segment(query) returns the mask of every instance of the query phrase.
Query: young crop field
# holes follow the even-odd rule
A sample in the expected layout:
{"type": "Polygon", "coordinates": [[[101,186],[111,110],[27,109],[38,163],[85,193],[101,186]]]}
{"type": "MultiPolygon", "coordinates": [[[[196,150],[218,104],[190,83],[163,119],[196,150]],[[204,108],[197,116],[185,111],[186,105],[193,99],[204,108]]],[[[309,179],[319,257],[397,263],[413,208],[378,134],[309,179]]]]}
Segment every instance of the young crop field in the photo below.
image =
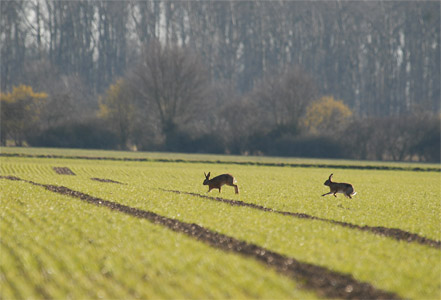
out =
{"type": "Polygon", "coordinates": [[[2,148],[0,172],[1,205],[0,216],[0,299],[47,299],[52,298],[103,299],[206,299],[315,299],[319,298],[366,299],[441,299],[441,169],[439,165],[220,156],[73,150],[2,148]],[[221,193],[215,189],[208,193],[208,187],[203,185],[204,172],[216,175],[230,173],[236,178],[240,193],[236,195],[232,186],[223,186],[221,193]],[[341,195],[321,197],[330,190],[324,183],[332,172],[334,181],[351,183],[357,193],[352,200],[341,195]]]}

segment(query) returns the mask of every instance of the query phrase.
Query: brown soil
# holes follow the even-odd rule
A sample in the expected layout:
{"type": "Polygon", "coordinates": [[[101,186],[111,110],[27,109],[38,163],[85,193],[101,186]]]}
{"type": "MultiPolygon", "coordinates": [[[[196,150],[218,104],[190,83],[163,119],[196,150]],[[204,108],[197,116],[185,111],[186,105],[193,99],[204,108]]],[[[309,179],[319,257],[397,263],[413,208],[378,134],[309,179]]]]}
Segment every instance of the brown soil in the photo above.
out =
{"type": "Polygon", "coordinates": [[[1,179],[6,179],[14,181],[23,181],[23,180],[17,177],[13,176],[0,176],[1,179]]]}
{"type": "Polygon", "coordinates": [[[64,175],[75,175],[75,174],[72,170],[67,167],[53,167],[53,169],[57,174],[64,175]]]}
{"type": "MultiPolygon", "coordinates": [[[[324,267],[302,262],[295,259],[269,250],[254,244],[231,237],[208,229],[193,223],[186,223],[178,220],[165,217],[152,212],[138,209],[99,198],[61,186],[41,184],[26,180],[22,180],[31,184],[43,187],[50,191],[80,199],[89,203],[99,206],[105,206],[112,210],[127,214],[139,218],[146,219],[154,223],[168,228],[174,231],[179,232],[219,249],[240,254],[247,257],[251,257],[263,263],[267,266],[297,281],[303,282],[304,287],[315,291],[321,296],[332,298],[353,299],[399,299],[400,297],[396,294],[378,289],[368,283],[358,281],[349,274],[345,274],[333,271],[324,267]]],[[[0,178],[12,180],[21,180],[16,177],[12,177],[0,176],[0,178]]]]}
{"type": "Polygon", "coordinates": [[[125,184],[120,182],[109,179],[95,178],[91,178],[89,179],[101,182],[112,183],[125,185],[125,184]]]}
{"type": "Polygon", "coordinates": [[[235,206],[243,206],[264,211],[305,219],[318,220],[353,229],[370,232],[376,234],[396,239],[397,240],[409,242],[413,242],[439,249],[441,249],[441,241],[438,241],[427,238],[414,233],[395,228],[390,228],[379,226],[362,226],[345,222],[322,218],[302,213],[290,212],[275,210],[271,208],[264,207],[256,204],[243,202],[244,201],[226,199],[218,197],[213,197],[195,193],[172,190],[160,189],[164,191],[182,194],[186,194],[203,198],[226,203],[235,206]]]}

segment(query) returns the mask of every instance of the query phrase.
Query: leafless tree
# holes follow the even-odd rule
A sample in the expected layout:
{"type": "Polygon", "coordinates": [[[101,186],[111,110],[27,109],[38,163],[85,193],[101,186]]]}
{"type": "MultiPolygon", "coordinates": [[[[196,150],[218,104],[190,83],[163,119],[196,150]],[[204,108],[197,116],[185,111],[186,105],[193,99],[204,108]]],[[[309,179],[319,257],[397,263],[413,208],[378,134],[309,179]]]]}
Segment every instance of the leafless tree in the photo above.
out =
{"type": "Polygon", "coordinates": [[[252,101],[255,101],[263,111],[269,123],[269,128],[290,128],[289,130],[298,131],[300,119],[304,113],[308,104],[315,100],[318,95],[318,91],[314,80],[306,73],[297,68],[290,68],[280,72],[263,78],[251,94],[252,101]]]}
{"type": "Polygon", "coordinates": [[[144,49],[141,60],[130,75],[129,81],[136,92],[142,105],[147,108],[149,113],[153,113],[155,118],[159,121],[159,126],[162,132],[166,137],[175,134],[178,129],[190,128],[197,125],[199,120],[202,118],[206,108],[206,103],[210,87],[210,80],[204,67],[198,58],[192,53],[187,50],[175,45],[164,46],[158,43],[154,43],[149,47],[144,49]]]}

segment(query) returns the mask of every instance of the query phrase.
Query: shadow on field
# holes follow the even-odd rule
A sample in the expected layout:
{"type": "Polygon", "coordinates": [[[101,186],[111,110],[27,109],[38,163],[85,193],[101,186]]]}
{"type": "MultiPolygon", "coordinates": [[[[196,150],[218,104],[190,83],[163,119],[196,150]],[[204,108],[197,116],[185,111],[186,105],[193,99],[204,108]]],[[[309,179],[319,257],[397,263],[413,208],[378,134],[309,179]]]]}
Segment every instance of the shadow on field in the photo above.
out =
{"type": "Polygon", "coordinates": [[[345,222],[322,218],[302,213],[281,211],[251,203],[243,202],[244,201],[226,199],[218,197],[213,197],[201,194],[174,190],[160,189],[162,191],[180,194],[185,194],[198,197],[229,204],[233,206],[242,206],[260,210],[298,218],[322,221],[325,222],[361,231],[365,231],[402,241],[419,243],[419,244],[433,247],[441,250],[441,241],[438,241],[423,237],[417,234],[408,232],[397,228],[390,228],[379,226],[362,226],[345,222]]]}
{"type": "Polygon", "coordinates": [[[320,266],[302,262],[295,259],[269,250],[254,244],[225,235],[208,229],[193,223],[186,223],[178,220],[165,217],[152,212],[131,207],[99,198],[61,186],[42,184],[12,176],[0,176],[0,179],[16,180],[26,182],[36,186],[43,187],[52,192],[73,197],[97,206],[103,206],[113,210],[139,218],[146,219],[152,222],[188,236],[205,243],[215,248],[225,251],[237,253],[247,257],[251,257],[284,275],[301,282],[303,286],[316,292],[321,296],[332,298],[353,299],[401,299],[398,295],[394,293],[378,289],[368,283],[357,281],[352,275],[340,273],[320,266]]]}

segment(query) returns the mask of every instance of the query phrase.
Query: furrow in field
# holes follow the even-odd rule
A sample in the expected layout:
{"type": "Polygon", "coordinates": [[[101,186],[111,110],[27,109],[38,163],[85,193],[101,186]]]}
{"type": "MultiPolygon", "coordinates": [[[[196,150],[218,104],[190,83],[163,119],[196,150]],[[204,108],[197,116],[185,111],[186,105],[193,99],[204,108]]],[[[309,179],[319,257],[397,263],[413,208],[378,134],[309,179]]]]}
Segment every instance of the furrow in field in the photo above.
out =
{"type": "Polygon", "coordinates": [[[189,195],[225,203],[235,206],[239,206],[248,207],[266,212],[270,212],[297,218],[315,220],[321,221],[358,230],[365,231],[399,240],[409,242],[413,242],[432,247],[441,250],[441,241],[433,240],[419,235],[415,233],[408,232],[397,228],[389,228],[381,226],[370,226],[366,225],[362,226],[355,224],[329,219],[327,219],[303,213],[291,212],[277,210],[252,203],[249,203],[238,200],[234,200],[217,197],[213,197],[196,193],[173,190],[161,189],[162,191],[189,195]]]}
{"type": "Polygon", "coordinates": [[[92,180],[102,182],[108,183],[112,183],[126,185],[126,184],[121,182],[109,179],[102,178],[98,178],[94,177],[95,178],[89,178],[92,180]]]}
{"type": "Polygon", "coordinates": [[[30,163],[25,165],[2,161],[0,167],[0,172],[4,173],[5,174],[30,174],[47,175],[51,175],[54,173],[53,172],[52,168],[39,164],[34,164],[30,163]]]}
{"type": "Polygon", "coordinates": [[[75,156],[59,155],[36,155],[13,153],[0,153],[0,156],[9,157],[19,157],[42,158],[73,159],[96,160],[125,161],[148,162],[158,162],[181,163],[192,163],[215,164],[251,165],[258,166],[281,167],[317,168],[347,169],[370,170],[414,171],[423,172],[441,172],[441,168],[431,167],[409,167],[393,166],[371,165],[358,165],[354,164],[350,165],[334,164],[319,163],[315,164],[311,163],[291,163],[243,161],[232,161],[210,160],[191,160],[177,159],[155,158],[144,158],[110,157],[75,156]]]}
{"type": "MultiPolygon", "coordinates": [[[[33,229],[42,232],[46,232],[50,235],[47,228],[54,228],[58,227],[56,221],[50,218],[45,218],[44,221],[32,218],[22,211],[15,209],[7,208],[7,212],[2,220],[2,224],[6,229],[2,230],[2,239],[9,242],[0,244],[7,249],[19,249],[20,252],[25,253],[32,254],[31,259],[35,267],[29,270],[36,269],[46,274],[46,280],[54,282],[57,286],[65,291],[72,291],[76,287],[85,287],[84,290],[96,291],[97,290],[105,291],[107,297],[124,298],[128,296],[135,297],[130,288],[113,278],[112,274],[108,273],[104,274],[100,272],[91,272],[90,274],[78,273],[76,265],[87,266],[89,262],[87,257],[80,256],[73,250],[69,249],[65,249],[62,258],[58,252],[57,246],[52,243],[43,243],[38,240],[33,239],[31,243],[24,242],[29,237],[21,237],[13,235],[12,227],[17,233],[17,226],[23,228],[29,228],[28,222],[33,229]],[[53,273],[65,274],[66,272],[71,275],[63,278],[59,276],[49,275],[53,273]],[[45,270],[49,266],[55,269],[49,272],[45,270]]],[[[43,287],[46,285],[37,283],[29,276],[25,276],[23,286],[29,283],[34,283],[35,291],[45,299],[53,298],[52,294],[43,287]]],[[[14,252],[13,260],[19,265],[18,269],[24,274],[28,274],[29,262],[23,263],[14,252]]],[[[70,233],[75,232],[78,234],[82,234],[81,230],[69,226],[70,233]]],[[[15,298],[29,298],[26,296],[22,295],[15,298]]],[[[92,293],[89,296],[93,298],[97,295],[92,293]]]]}
{"type": "MultiPolygon", "coordinates": [[[[2,234],[3,239],[7,242],[2,242],[2,246],[6,248],[12,254],[14,262],[19,265],[20,275],[15,277],[24,276],[26,282],[21,285],[25,286],[32,283],[37,295],[41,295],[44,299],[48,299],[52,298],[49,292],[45,290],[45,285],[39,280],[35,280],[31,275],[34,269],[39,273],[45,274],[45,281],[52,281],[61,289],[67,290],[67,285],[74,286],[78,286],[80,282],[76,282],[71,276],[69,283],[66,283],[65,278],[49,275],[55,272],[55,270],[47,271],[55,266],[59,267],[64,270],[70,270],[63,262],[58,260],[55,252],[51,250],[45,245],[40,244],[38,240],[33,240],[31,243],[27,242],[28,237],[22,236],[10,236],[11,230],[5,230],[2,234]],[[16,253],[21,253],[20,257],[29,257],[24,263],[16,253]]],[[[11,220],[3,218],[3,225],[10,228],[16,228],[16,232],[18,227],[27,228],[26,224],[28,220],[34,228],[44,231],[44,225],[37,223],[19,211],[8,210],[7,216],[11,216],[11,220]]],[[[23,295],[17,298],[28,298],[23,295]]]]}
{"type": "Polygon", "coordinates": [[[16,289],[20,295],[18,298],[26,298],[26,296],[29,292],[29,295],[34,294],[29,291],[25,289],[21,289],[20,287],[25,286],[29,283],[33,283],[32,289],[33,288],[37,294],[41,295],[45,299],[49,299],[50,297],[44,286],[34,282],[27,271],[28,265],[21,261],[14,250],[14,248],[0,240],[0,248],[5,255],[11,257],[18,266],[18,270],[20,270],[20,274],[15,278],[9,281],[14,281],[16,285],[17,283],[16,289]]]}
{"type": "Polygon", "coordinates": [[[92,196],[63,186],[59,186],[43,184],[21,179],[17,177],[8,177],[2,176],[0,178],[12,180],[20,180],[34,185],[43,187],[48,190],[57,193],[70,196],[98,206],[103,206],[119,212],[139,218],[146,219],[156,224],[164,226],[176,232],[179,232],[219,249],[240,254],[257,260],[285,275],[295,280],[299,280],[304,282],[306,288],[312,289],[321,295],[332,298],[355,299],[363,298],[376,299],[396,299],[400,298],[397,294],[390,292],[378,289],[368,283],[358,281],[349,274],[344,274],[316,265],[302,262],[295,259],[247,242],[216,232],[195,224],[182,222],[178,220],[165,217],[152,212],[138,209],[92,196]]]}
{"type": "MultiPolygon", "coordinates": [[[[12,279],[9,275],[6,268],[0,265],[0,285],[3,287],[0,290],[0,299],[24,299],[29,297],[23,297],[21,289],[17,287],[17,279],[12,279]]],[[[0,251],[2,254],[2,260],[12,260],[10,254],[3,248],[2,241],[0,241],[0,251]]]]}

